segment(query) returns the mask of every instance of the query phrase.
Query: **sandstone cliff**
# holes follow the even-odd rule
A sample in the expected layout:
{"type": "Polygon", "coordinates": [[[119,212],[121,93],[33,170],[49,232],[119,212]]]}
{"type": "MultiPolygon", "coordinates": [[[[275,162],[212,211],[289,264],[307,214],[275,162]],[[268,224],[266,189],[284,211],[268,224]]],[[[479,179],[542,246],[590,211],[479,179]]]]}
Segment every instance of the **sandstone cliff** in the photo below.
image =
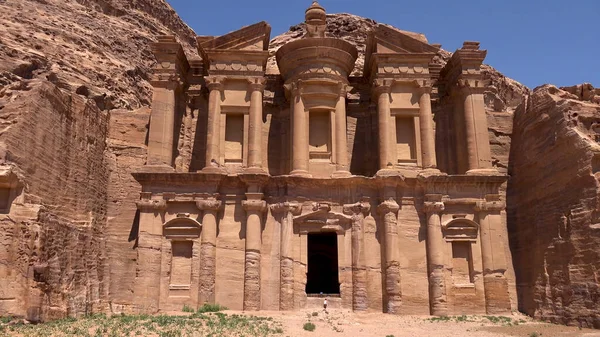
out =
{"type": "Polygon", "coordinates": [[[150,67],[154,62],[149,46],[157,34],[175,34],[188,52],[193,50],[194,32],[179,19],[171,7],[161,0],[0,0],[0,21],[3,28],[0,44],[0,186],[5,187],[13,206],[0,215],[0,315],[18,315],[33,320],[57,318],[107,310],[120,295],[127,304],[135,271],[127,262],[136,257],[128,238],[135,215],[135,203],[140,188],[129,174],[134,166],[145,163],[145,143],[152,88],[147,81],[150,67]]]}
{"type": "Polygon", "coordinates": [[[589,85],[577,86],[567,92],[550,85],[546,85],[535,89],[515,113],[509,171],[510,175],[508,194],[509,230],[517,277],[520,310],[534,317],[560,323],[600,328],[600,249],[600,180],[600,105],[592,103],[591,95],[576,95],[568,92],[582,93],[581,87],[589,89],[589,85]]]}

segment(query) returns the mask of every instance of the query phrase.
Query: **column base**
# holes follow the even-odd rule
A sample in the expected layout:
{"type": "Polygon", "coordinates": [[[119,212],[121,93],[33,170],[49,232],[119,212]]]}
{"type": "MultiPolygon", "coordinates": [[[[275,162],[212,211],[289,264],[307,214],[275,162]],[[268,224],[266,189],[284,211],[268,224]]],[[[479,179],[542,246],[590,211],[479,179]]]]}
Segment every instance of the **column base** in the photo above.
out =
{"type": "Polygon", "coordinates": [[[309,171],[303,170],[294,170],[289,174],[292,176],[297,177],[312,178],[312,175],[307,172],[309,171]]]}
{"type": "Polygon", "coordinates": [[[390,168],[385,168],[378,171],[377,170],[376,176],[386,177],[395,176],[402,176],[402,175],[398,169],[390,168]]]}
{"type": "Polygon", "coordinates": [[[336,171],[331,174],[331,178],[344,178],[351,177],[352,175],[349,171],[343,170],[339,170],[337,171],[336,171]]]}
{"type": "Polygon", "coordinates": [[[248,167],[243,170],[243,174],[252,174],[265,175],[269,174],[261,167],[248,167]]]}
{"type": "Polygon", "coordinates": [[[218,167],[208,166],[206,168],[205,166],[202,170],[198,171],[204,173],[221,174],[226,174],[227,172],[225,168],[223,167],[218,167]]]}
{"type": "Polygon", "coordinates": [[[502,175],[497,169],[491,168],[488,168],[484,169],[476,169],[468,170],[466,173],[466,175],[475,175],[473,176],[479,175],[483,175],[481,176],[488,175],[502,175]]]}

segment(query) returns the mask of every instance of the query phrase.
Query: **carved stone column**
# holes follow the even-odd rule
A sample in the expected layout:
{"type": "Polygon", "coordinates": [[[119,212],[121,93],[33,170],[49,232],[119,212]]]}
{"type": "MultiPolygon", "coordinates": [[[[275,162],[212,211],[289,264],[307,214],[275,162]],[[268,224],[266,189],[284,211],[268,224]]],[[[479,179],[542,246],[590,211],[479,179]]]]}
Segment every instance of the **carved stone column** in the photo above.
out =
{"type": "Polygon", "coordinates": [[[344,213],[351,215],[352,220],[351,239],[352,245],[351,249],[352,255],[352,283],[353,287],[352,306],[354,311],[366,311],[368,307],[367,281],[365,257],[364,226],[364,219],[369,213],[371,205],[367,202],[361,202],[349,205],[344,205],[344,213]]]}
{"type": "Polygon", "coordinates": [[[335,131],[336,139],[335,138],[336,146],[336,171],[333,175],[333,177],[346,177],[351,175],[349,169],[347,139],[346,102],[346,97],[347,89],[345,85],[340,86],[340,95],[335,107],[335,123],[336,133],[335,131]]]}
{"type": "Polygon", "coordinates": [[[137,242],[137,251],[136,284],[134,291],[137,306],[141,312],[155,313],[159,311],[160,295],[160,284],[162,249],[162,217],[166,211],[167,205],[165,200],[152,200],[148,198],[139,200],[136,204],[140,212],[140,223],[139,234],[137,242]],[[157,216],[160,216],[159,220],[155,221],[157,216]],[[156,222],[160,226],[155,226],[156,222]]]}
{"type": "Polygon", "coordinates": [[[243,304],[244,310],[260,310],[261,299],[260,282],[260,267],[262,236],[262,215],[266,209],[266,202],[262,199],[263,193],[246,193],[247,200],[242,201],[242,204],[247,213],[245,246],[245,263],[244,286],[244,299],[243,304]]]}
{"type": "Polygon", "coordinates": [[[400,265],[398,253],[398,232],[397,215],[400,208],[396,201],[390,198],[382,202],[378,207],[378,212],[381,216],[383,220],[384,230],[385,274],[385,287],[387,299],[387,313],[394,314],[400,314],[401,304],[402,304],[400,270],[400,265]]]}
{"type": "Polygon", "coordinates": [[[201,239],[200,253],[201,257],[201,266],[199,274],[199,304],[210,303],[215,303],[215,288],[216,266],[216,247],[217,225],[217,214],[222,205],[221,201],[216,199],[216,195],[202,200],[197,200],[196,204],[199,209],[203,211],[201,239]]]}
{"type": "Polygon", "coordinates": [[[480,236],[483,267],[483,272],[484,290],[486,305],[486,312],[489,314],[496,314],[507,313],[511,311],[510,297],[508,290],[508,281],[505,274],[507,268],[507,264],[504,244],[507,239],[505,232],[502,227],[501,211],[505,209],[505,203],[500,200],[498,195],[486,195],[486,201],[477,202],[475,209],[478,215],[480,227],[480,236]]]}
{"type": "Polygon", "coordinates": [[[484,89],[481,83],[466,79],[464,80],[459,80],[459,84],[463,107],[467,156],[467,171],[482,169],[492,169],[491,158],[491,153],[487,125],[487,119],[486,115],[483,95],[484,89]]]}
{"type": "Polygon", "coordinates": [[[392,136],[390,133],[391,112],[390,107],[390,102],[391,98],[390,93],[390,89],[391,83],[387,81],[377,80],[375,84],[374,93],[374,97],[377,97],[378,124],[379,142],[379,170],[392,168],[396,164],[392,162],[392,158],[390,146],[392,142],[392,136]]]}
{"type": "Polygon", "coordinates": [[[265,85],[265,78],[253,78],[249,80],[250,82],[250,89],[251,95],[249,115],[248,154],[248,167],[257,170],[262,171],[262,130],[263,122],[262,124],[263,110],[263,92],[265,85]]]}
{"type": "Polygon", "coordinates": [[[430,93],[431,93],[431,88],[430,83],[422,83],[422,84],[419,88],[420,93],[419,104],[420,109],[419,116],[421,140],[422,162],[423,168],[437,168],[435,145],[435,138],[433,122],[433,118],[430,93]]]}
{"type": "Polygon", "coordinates": [[[220,135],[221,105],[221,95],[223,88],[222,78],[213,76],[209,77],[206,77],[206,81],[209,91],[208,113],[207,134],[206,159],[205,170],[212,170],[217,169],[220,164],[220,135]]]}
{"type": "Polygon", "coordinates": [[[430,314],[434,315],[443,316],[448,314],[446,291],[444,272],[444,248],[443,235],[441,225],[440,213],[444,210],[444,205],[441,201],[441,195],[426,195],[427,200],[424,204],[424,211],[427,217],[427,255],[428,261],[429,283],[430,314]]]}
{"type": "Polygon", "coordinates": [[[281,229],[280,261],[280,310],[285,311],[294,309],[294,285],[293,262],[292,242],[293,238],[293,214],[299,215],[301,211],[300,205],[296,203],[285,202],[276,204],[270,206],[273,213],[280,217],[281,229]]]}
{"type": "Polygon", "coordinates": [[[186,75],[189,65],[182,48],[173,36],[160,36],[157,43],[152,44],[152,50],[158,63],[153,70],[151,83],[153,87],[152,109],[148,139],[148,154],[147,165],[162,166],[168,169],[173,167],[174,161],[173,152],[176,145],[175,133],[175,120],[178,113],[177,109],[178,99],[182,99],[182,91],[185,84],[186,75]]]}
{"type": "Polygon", "coordinates": [[[293,83],[290,90],[291,94],[291,107],[293,131],[292,132],[292,170],[291,175],[308,177],[312,176],[308,173],[309,165],[309,126],[308,113],[305,109],[304,103],[301,96],[301,90],[299,83],[293,83]]]}

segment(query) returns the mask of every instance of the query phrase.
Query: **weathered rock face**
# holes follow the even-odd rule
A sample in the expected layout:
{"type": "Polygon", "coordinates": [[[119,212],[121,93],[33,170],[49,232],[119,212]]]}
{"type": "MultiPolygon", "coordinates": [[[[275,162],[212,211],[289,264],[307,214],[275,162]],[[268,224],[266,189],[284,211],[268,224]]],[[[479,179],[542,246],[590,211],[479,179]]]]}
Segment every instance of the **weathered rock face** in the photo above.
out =
{"type": "Polygon", "coordinates": [[[31,80],[10,85],[0,91],[0,119],[3,125],[0,140],[1,153],[3,210],[0,219],[0,313],[24,316],[31,320],[50,319],[102,310],[108,296],[105,233],[108,171],[104,162],[105,142],[108,131],[108,113],[99,110],[93,102],[74,94],[66,93],[47,81],[31,80]]]}
{"type": "Polygon", "coordinates": [[[157,34],[177,35],[186,50],[192,50],[194,34],[164,1],[72,0],[19,1],[10,0],[0,2],[3,32],[0,42],[0,112],[3,130],[1,138],[2,186],[8,186],[8,196],[13,205],[0,218],[0,315],[18,315],[32,320],[49,319],[98,311],[118,308],[120,303],[130,303],[131,285],[136,270],[129,265],[133,243],[127,241],[136,214],[134,203],[140,188],[130,175],[136,165],[144,165],[146,155],[145,144],[152,88],[148,81],[150,67],[154,62],[149,45],[157,34]]]}
{"type": "MultiPolygon", "coordinates": [[[[600,209],[599,178],[600,148],[599,144],[600,105],[591,103],[588,95],[574,95],[550,85],[546,85],[535,89],[515,113],[509,171],[510,175],[508,194],[509,229],[517,277],[520,310],[537,318],[550,320],[560,323],[600,328],[600,250],[600,229],[598,214],[600,209]]],[[[578,94],[588,85],[566,88],[578,94]]]]}

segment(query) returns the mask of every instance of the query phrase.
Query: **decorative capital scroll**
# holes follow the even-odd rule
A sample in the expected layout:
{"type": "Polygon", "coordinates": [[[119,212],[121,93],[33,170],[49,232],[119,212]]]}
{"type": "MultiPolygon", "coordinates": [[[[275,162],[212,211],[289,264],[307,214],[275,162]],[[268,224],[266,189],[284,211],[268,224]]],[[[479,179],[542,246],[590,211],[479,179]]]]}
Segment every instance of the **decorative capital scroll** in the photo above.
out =
{"type": "Polygon", "coordinates": [[[249,84],[249,89],[251,92],[254,91],[260,91],[262,92],[265,88],[266,83],[266,79],[263,77],[251,77],[247,79],[249,84]]]}
{"type": "Polygon", "coordinates": [[[424,79],[417,79],[419,80],[414,80],[413,82],[416,86],[418,88],[418,92],[421,94],[425,94],[424,93],[430,94],[432,90],[432,84],[430,80],[424,79]]]}
{"type": "Polygon", "coordinates": [[[271,212],[276,213],[283,213],[290,212],[295,215],[300,215],[302,210],[301,205],[297,203],[293,202],[286,202],[288,201],[280,203],[274,204],[269,205],[271,212]]]}
{"type": "Polygon", "coordinates": [[[372,87],[373,93],[375,96],[379,96],[381,94],[386,93],[390,93],[392,84],[393,84],[393,80],[389,79],[375,79],[373,82],[372,87]]]}
{"type": "Polygon", "coordinates": [[[463,94],[482,94],[485,90],[485,84],[483,80],[479,78],[462,77],[457,80],[456,87],[459,91],[463,92],[463,94]]]}
{"type": "Polygon", "coordinates": [[[396,213],[399,211],[400,207],[396,201],[392,199],[390,199],[383,201],[378,207],[378,212],[383,214],[386,213],[396,213]]]}
{"type": "Polygon", "coordinates": [[[371,207],[370,203],[363,201],[362,202],[358,202],[353,204],[347,204],[343,206],[343,212],[348,215],[357,214],[364,214],[362,215],[366,216],[369,214],[371,207]]]}
{"type": "Polygon", "coordinates": [[[292,97],[296,97],[300,96],[303,92],[303,81],[301,80],[295,80],[297,81],[293,81],[286,84],[284,84],[284,87],[287,92],[289,92],[292,97]]]}
{"type": "Polygon", "coordinates": [[[200,210],[207,211],[217,211],[221,208],[222,204],[222,202],[221,201],[216,199],[217,198],[208,198],[206,199],[196,200],[196,205],[200,210]]]}
{"type": "Polygon", "coordinates": [[[434,213],[439,213],[443,211],[444,211],[445,207],[443,202],[425,202],[423,208],[424,212],[429,213],[427,214],[434,213]]]}
{"type": "Polygon", "coordinates": [[[136,204],[137,208],[142,212],[157,212],[166,210],[167,206],[166,200],[157,200],[147,199],[143,199],[136,202],[136,204]]]}
{"type": "Polygon", "coordinates": [[[205,76],[206,85],[210,91],[215,90],[219,90],[220,92],[223,88],[224,77],[218,76],[207,76],[206,78],[205,76]]]}
{"type": "Polygon", "coordinates": [[[266,201],[262,200],[251,199],[249,200],[243,200],[242,203],[243,208],[248,212],[253,212],[251,211],[258,212],[262,212],[266,211],[267,206],[266,201]]]}

